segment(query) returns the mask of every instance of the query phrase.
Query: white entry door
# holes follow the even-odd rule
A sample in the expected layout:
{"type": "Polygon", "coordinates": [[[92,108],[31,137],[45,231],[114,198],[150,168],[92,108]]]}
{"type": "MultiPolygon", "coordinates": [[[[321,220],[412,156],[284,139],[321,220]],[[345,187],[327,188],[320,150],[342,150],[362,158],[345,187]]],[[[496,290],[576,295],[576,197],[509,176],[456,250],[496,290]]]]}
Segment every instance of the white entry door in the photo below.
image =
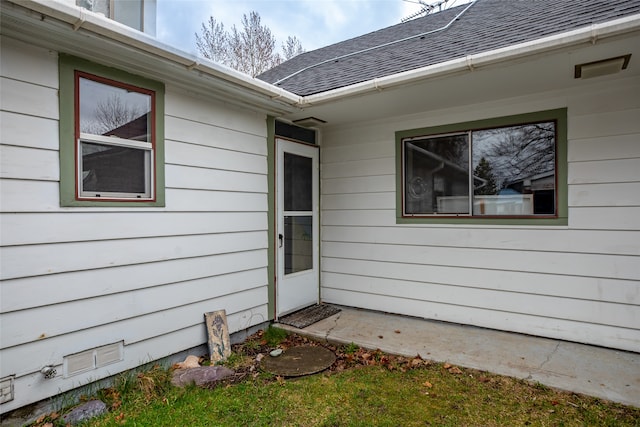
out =
{"type": "Polygon", "coordinates": [[[318,222],[319,202],[319,176],[318,147],[293,142],[276,138],[277,152],[277,232],[276,238],[277,254],[276,298],[276,313],[278,317],[319,302],[319,226],[318,222]]]}

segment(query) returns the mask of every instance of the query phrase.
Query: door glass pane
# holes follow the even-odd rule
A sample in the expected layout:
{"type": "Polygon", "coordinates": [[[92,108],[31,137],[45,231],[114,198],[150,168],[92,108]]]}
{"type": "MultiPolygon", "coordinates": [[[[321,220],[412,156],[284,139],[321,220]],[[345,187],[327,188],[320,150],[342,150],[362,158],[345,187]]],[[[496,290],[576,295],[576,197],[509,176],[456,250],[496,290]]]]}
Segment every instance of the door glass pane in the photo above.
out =
{"type": "Polygon", "coordinates": [[[284,216],[285,239],[284,244],[284,262],[285,274],[289,274],[305,270],[309,270],[313,268],[313,245],[312,247],[313,239],[312,216],[284,216]]]}
{"type": "Polygon", "coordinates": [[[312,211],[312,158],[306,157],[284,152],[284,211],[312,211]]]}

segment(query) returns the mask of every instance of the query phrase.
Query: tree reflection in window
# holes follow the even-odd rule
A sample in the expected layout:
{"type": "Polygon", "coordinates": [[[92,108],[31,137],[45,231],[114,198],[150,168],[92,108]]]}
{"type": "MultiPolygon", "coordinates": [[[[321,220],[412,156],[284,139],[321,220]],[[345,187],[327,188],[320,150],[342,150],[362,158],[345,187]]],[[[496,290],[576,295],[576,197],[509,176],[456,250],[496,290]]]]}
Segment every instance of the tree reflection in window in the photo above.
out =
{"type": "Polygon", "coordinates": [[[554,215],[556,211],[556,181],[555,177],[556,157],[556,123],[552,121],[489,129],[472,130],[455,134],[408,138],[403,140],[404,166],[404,213],[412,215],[431,215],[436,214],[490,216],[511,216],[554,215]]]}

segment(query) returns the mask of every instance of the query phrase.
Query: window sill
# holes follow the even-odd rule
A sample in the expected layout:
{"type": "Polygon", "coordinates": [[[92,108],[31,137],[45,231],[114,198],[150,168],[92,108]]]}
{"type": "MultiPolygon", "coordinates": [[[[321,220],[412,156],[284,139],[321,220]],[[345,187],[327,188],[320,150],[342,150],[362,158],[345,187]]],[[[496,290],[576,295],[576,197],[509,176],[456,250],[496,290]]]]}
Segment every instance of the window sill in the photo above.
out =
{"type": "Polygon", "coordinates": [[[486,217],[488,218],[476,217],[448,216],[429,217],[421,216],[405,216],[396,218],[396,224],[409,224],[420,225],[424,224],[441,225],[482,225],[493,226],[497,225],[512,226],[568,226],[568,218],[564,217],[545,217],[541,218],[521,217],[486,217]]]}

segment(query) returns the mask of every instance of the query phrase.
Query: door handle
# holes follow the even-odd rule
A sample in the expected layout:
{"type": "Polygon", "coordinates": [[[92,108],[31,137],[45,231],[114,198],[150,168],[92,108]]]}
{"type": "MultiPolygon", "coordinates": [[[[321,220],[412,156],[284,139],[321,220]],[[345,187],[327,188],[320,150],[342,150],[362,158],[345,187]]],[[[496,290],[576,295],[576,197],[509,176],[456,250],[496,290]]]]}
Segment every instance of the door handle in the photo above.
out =
{"type": "Polygon", "coordinates": [[[283,244],[283,235],[281,234],[278,235],[279,244],[279,248],[282,248],[283,244]]]}

